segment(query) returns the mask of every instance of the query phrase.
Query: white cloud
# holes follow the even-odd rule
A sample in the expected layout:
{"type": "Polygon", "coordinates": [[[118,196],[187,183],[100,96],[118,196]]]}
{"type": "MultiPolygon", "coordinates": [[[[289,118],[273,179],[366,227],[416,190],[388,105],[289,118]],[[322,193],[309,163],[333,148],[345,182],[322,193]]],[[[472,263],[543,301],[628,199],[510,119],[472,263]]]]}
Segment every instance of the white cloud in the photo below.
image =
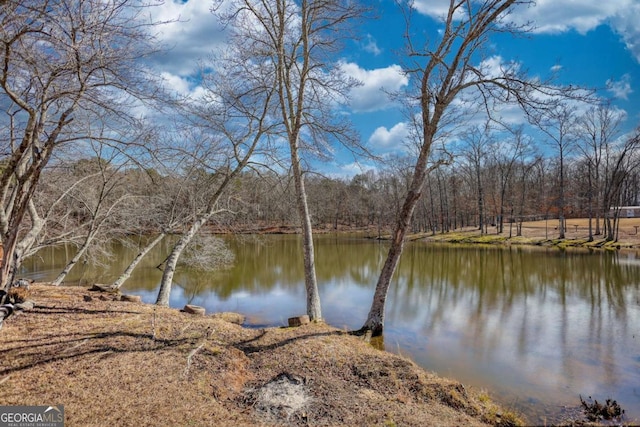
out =
{"type": "MultiPolygon", "coordinates": [[[[415,0],[414,7],[418,12],[436,19],[443,19],[447,16],[450,4],[450,0],[415,0]]],[[[466,16],[466,12],[463,7],[457,10],[454,16],[456,19],[460,19],[466,16]]]]}
{"type": "Polygon", "coordinates": [[[638,23],[640,19],[640,3],[636,0],[617,0],[613,1],[591,0],[537,0],[535,6],[527,7],[523,6],[517,7],[511,17],[517,23],[531,23],[535,26],[534,33],[560,33],[574,30],[581,34],[585,34],[603,24],[609,24],[615,32],[619,34],[636,59],[640,62],[640,27],[638,23]]]}
{"type": "Polygon", "coordinates": [[[360,81],[363,84],[351,90],[351,108],[357,112],[371,112],[386,109],[391,107],[387,93],[396,91],[408,84],[408,77],[402,73],[402,68],[398,65],[392,65],[388,67],[371,70],[367,70],[354,63],[342,63],[342,69],[347,75],[360,81]]]}
{"type": "Polygon", "coordinates": [[[379,56],[382,52],[382,51],[378,46],[375,39],[371,34],[367,34],[366,39],[366,41],[363,46],[363,49],[368,52],[373,54],[375,56],[379,56]]]}
{"type": "Polygon", "coordinates": [[[181,77],[165,71],[160,73],[160,75],[165,87],[170,91],[177,93],[181,95],[187,95],[190,91],[190,85],[187,79],[181,77]]]}
{"type": "Polygon", "coordinates": [[[560,71],[563,67],[562,65],[556,64],[557,65],[553,65],[550,69],[551,70],[549,71],[556,72],[560,71]]]}
{"type": "Polygon", "coordinates": [[[389,129],[383,126],[377,128],[369,138],[369,143],[373,148],[388,150],[399,150],[403,149],[409,134],[409,129],[406,123],[401,122],[389,129]]]}
{"type": "Polygon", "coordinates": [[[161,77],[167,90],[181,96],[187,96],[194,100],[201,99],[206,95],[206,91],[200,84],[194,84],[193,80],[176,75],[166,72],[162,72],[161,77]]]}
{"type": "MultiPolygon", "coordinates": [[[[521,5],[514,7],[509,19],[518,24],[532,24],[536,33],[556,34],[574,30],[581,34],[585,34],[603,24],[610,25],[615,32],[620,35],[627,47],[640,63],[640,54],[640,3],[636,0],[615,0],[611,1],[601,0],[538,0],[532,5],[521,5]]],[[[446,15],[450,0],[415,0],[415,7],[418,12],[437,19],[446,15]]],[[[457,18],[466,16],[462,12],[457,18]]]]}
{"type": "Polygon", "coordinates": [[[533,23],[535,33],[561,33],[574,29],[582,35],[608,20],[607,19],[625,10],[632,4],[633,0],[604,1],[600,0],[537,0],[535,5],[529,6],[525,5],[517,6],[511,16],[512,20],[519,23],[533,23]]]}
{"type": "MultiPolygon", "coordinates": [[[[498,55],[494,55],[483,60],[478,67],[482,72],[485,78],[498,78],[504,76],[507,71],[513,72],[517,72],[520,68],[520,64],[516,62],[512,61],[505,62],[503,58],[498,55]]],[[[473,77],[476,78],[475,74],[473,77]]]]}
{"type": "Polygon", "coordinates": [[[621,99],[628,100],[628,96],[633,92],[630,81],[630,74],[624,74],[619,81],[617,81],[610,79],[606,81],[607,90],[616,98],[621,99]]]}
{"type": "Polygon", "coordinates": [[[612,25],[616,32],[621,36],[627,47],[633,54],[638,62],[640,62],[640,27],[637,22],[640,22],[640,3],[637,2],[621,10],[611,19],[612,25]]]}
{"type": "Polygon", "coordinates": [[[222,28],[210,10],[213,2],[206,0],[189,0],[185,2],[173,0],[168,0],[161,5],[151,9],[153,13],[153,17],[156,22],[168,22],[155,28],[157,37],[167,51],[152,57],[155,67],[177,75],[185,75],[192,74],[196,69],[198,60],[206,58],[223,40],[223,33],[222,28]]]}

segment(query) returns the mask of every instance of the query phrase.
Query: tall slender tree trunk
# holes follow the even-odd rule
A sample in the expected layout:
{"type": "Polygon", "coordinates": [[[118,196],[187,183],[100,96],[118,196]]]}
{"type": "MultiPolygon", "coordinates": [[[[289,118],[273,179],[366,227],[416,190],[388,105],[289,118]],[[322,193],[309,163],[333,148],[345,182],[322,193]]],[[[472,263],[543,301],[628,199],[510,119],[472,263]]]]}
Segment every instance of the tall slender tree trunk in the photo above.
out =
{"type": "Polygon", "coordinates": [[[561,149],[560,156],[560,174],[559,197],[559,239],[565,239],[565,216],[564,212],[565,208],[564,179],[564,154],[561,149]]]}
{"type": "Polygon", "coordinates": [[[418,177],[414,179],[414,183],[406,198],[402,208],[400,218],[394,230],[390,248],[376,286],[372,304],[367,319],[365,323],[360,331],[364,333],[370,331],[373,337],[382,335],[385,315],[386,300],[390,283],[399,263],[405,241],[405,237],[411,222],[411,218],[416,205],[421,195],[421,187],[417,181],[422,179],[418,177]]]}
{"type": "Polygon", "coordinates": [[[483,227],[485,222],[484,211],[484,192],[482,186],[481,180],[480,169],[479,165],[476,165],[476,180],[478,199],[477,198],[478,207],[479,229],[481,232],[481,234],[484,234],[484,229],[483,227]]]}
{"type": "Polygon", "coordinates": [[[592,166],[589,160],[588,175],[588,234],[588,241],[591,242],[594,240],[593,229],[593,195],[592,172],[592,166]]]}
{"type": "Polygon", "coordinates": [[[166,232],[161,232],[155,239],[146,245],[143,249],[139,251],[137,255],[121,275],[117,279],[112,285],[113,288],[118,289],[128,280],[134,270],[137,266],[148,253],[166,236],[166,232]]]}
{"type": "MultiPolygon", "coordinates": [[[[376,286],[372,303],[367,319],[359,332],[364,333],[370,332],[372,336],[379,336],[383,334],[386,300],[390,283],[399,263],[405,241],[405,237],[410,226],[414,210],[420,198],[428,171],[427,164],[430,149],[424,149],[421,153],[417,161],[408,191],[392,236],[391,244],[383,267],[376,286]]],[[[426,141],[430,147],[431,138],[426,141]]]]}
{"type": "Polygon", "coordinates": [[[318,321],[322,320],[321,306],[316,276],[312,227],[307,200],[307,196],[297,147],[297,143],[291,145],[291,159],[296,191],[297,205],[302,229],[303,245],[303,255],[306,295],[307,295],[307,313],[312,321],[318,321]]]}

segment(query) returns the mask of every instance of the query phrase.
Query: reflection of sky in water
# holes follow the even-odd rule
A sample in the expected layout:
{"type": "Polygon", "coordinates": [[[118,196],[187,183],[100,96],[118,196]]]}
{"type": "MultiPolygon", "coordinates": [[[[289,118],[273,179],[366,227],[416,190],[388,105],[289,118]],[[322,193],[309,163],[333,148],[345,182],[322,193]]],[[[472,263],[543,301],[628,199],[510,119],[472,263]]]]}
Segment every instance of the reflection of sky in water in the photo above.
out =
{"type": "MultiPolygon", "coordinates": [[[[603,400],[614,397],[623,406],[631,420],[640,419],[640,259],[634,254],[597,253],[593,254],[552,252],[546,251],[446,248],[413,243],[408,245],[389,293],[384,341],[386,349],[408,356],[426,368],[469,384],[488,389],[505,403],[525,408],[532,402],[535,413],[559,411],[561,405],[578,406],[578,394],[603,400]]],[[[296,236],[266,236],[270,244],[258,245],[254,242],[235,246],[237,264],[229,271],[213,273],[178,273],[171,295],[171,306],[180,308],[186,303],[204,306],[208,312],[233,311],[244,314],[251,325],[286,325],[287,318],[306,312],[301,258],[296,236]]],[[[316,262],[323,314],[329,324],[346,329],[358,329],[366,317],[385,252],[384,246],[377,242],[358,240],[338,240],[320,237],[317,241],[316,262]]],[[[160,274],[154,267],[164,257],[161,253],[129,281],[127,292],[142,295],[144,302],[154,303],[160,274]]],[[[32,271],[60,271],[50,267],[32,267],[32,271]]],[[[82,280],[92,280],[85,270],[82,280]]]]}
{"type": "Polygon", "coordinates": [[[593,286],[599,300],[593,301],[560,289],[547,289],[512,297],[507,292],[492,301],[483,301],[476,289],[458,293],[449,288],[439,293],[427,293],[416,289],[413,296],[399,279],[401,300],[390,301],[389,312],[396,315],[388,318],[397,334],[387,334],[385,341],[389,349],[405,349],[416,362],[432,370],[481,387],[486,387],[518,404],[512,396],[520,396],[520,401],[535,400],[558,407],[562,405],[575,406],[579,395],[593,396],[601,400],[611,397],[619,401],[632,419],[640,417],[640,327],[640,305],[637,281],[616,289],[616,295],[609,295],[599,281],[593,286]]]}

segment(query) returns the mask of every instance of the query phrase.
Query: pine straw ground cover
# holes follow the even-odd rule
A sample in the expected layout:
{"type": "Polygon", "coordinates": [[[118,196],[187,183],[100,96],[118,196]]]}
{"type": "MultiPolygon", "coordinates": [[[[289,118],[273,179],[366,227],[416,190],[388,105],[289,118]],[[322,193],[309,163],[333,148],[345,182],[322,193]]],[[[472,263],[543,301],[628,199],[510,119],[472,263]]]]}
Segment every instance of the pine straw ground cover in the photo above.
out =
{"type": "Polygon", "coordinates": [[[172,309],[137,303],[114,301],[112,297],[75,287],[53,287],[41,284],[32,286],[31,297],[37,304],[34,309],[9,318],[0,332],[0,405],[65,405],[66,426],[195,426],[314,425],[367,426],[371,425],[436,426],[510,425],[520,423],[516,416],[495,406],[484,394],[466,389],[462,384],[428,373],[404,358],[375,349],[358,338],[323,324],[313,324],[295,328],[248,329],[227,321],[225,316],[195,316],[172,309]]]}

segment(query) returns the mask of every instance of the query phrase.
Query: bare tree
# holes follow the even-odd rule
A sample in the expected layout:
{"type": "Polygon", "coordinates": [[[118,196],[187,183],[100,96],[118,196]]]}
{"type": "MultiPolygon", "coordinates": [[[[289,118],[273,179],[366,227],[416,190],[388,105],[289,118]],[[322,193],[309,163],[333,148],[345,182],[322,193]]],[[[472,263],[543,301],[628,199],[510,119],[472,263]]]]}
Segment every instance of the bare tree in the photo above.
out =
{"type": "MultiPolygon", "coordinates": [[[[202,206],[193,200],[197,194],[209,194],[200,187],[207,183],[192,179],[192,170],[179,170],[180,163],[172,161],[162,175],[155,169],[140,170],[136,169],[127,171],[126,176],[129,187],[137,187],[135,203],[127,203],[126,221],[129,229],[128,234],[141,236],[136,245],[137,253],[122,273],[111,285],[110,289],[119,289],[128,280],[135,269],[151,250],[163,241],[165,237],[193,221],[195,215],[198,208],[194,203],[202,206]]],[[[128,236],[120,241],[127,246],[135,245],[128,236]]],[[[157,164],[159,168],[163,169],[163,164],[157,164]]]]}
{"type": "Polygon", "coordinates": [[[194,206],[192,215],[183,226],[183,231],[165,262],[156,304],[168,306],[174,274],[181,255],[203,226],[216,215],[230,210],[222,199],[233,180],[256,158],[264,158],[272,154],[270,137],[277,122],[273,121],[275,91],[273,87],[265,83],[264,66],[251,61],[245,45],[240,43],[230,43],[223,52],[218,52],[209,65],[214,71],[204,77],[205,94],[201,99],[188,101],[184,111],[184,130],[175,138],[170,141],[170,157],[186,158],[189,165],[196,171],[202,171],[202,180],[198,182],[199,190],[196,194],[200,199],[194,206]]]}
{"type": "Polygon", "coordinates": [[[516,64],[502,64],[497,71],[484,61],[483,48],[488,42],[491,33],[519,32],[526,29],[507,22],[508,14],[514,6],[531,2],[514,0],[451,0],[442,24],[441,38],[432,42],[416,40],[423,32],[412,33],[411,10],[407,11],[406,45],[408,50],[407,57],[415,61],[404,68],[413,78],[413,85],[408,97],[412,100],[410,107],[417,106],[417,111],[410,109],[409,119],[416,125],[414,136],[416,155],[411,182],[392,236],[388,254],[377,283],[370,311],[360,332],[379,336],[383,330],[385,305],[389,286],[402,252],[406,233],[410,226],[414,209],[420,199],[429,169],[429,162],[435,143],[449,131],[454,123],[454,116],[459,105],[476,107],[486,108],[487,113],[491,115],[495,102],[516,102],[526,109],[544,105],[546,97],[541,94],[558,95],[563,91],[537,79],[527,79],[516,64]]]}
{"type": "MultiPolygon", "coordinates": [[[[173,282],[173,278],[182,253],[196,236],[203,226],[217,214],[228,211],[226,207],[220,203],[225,192],[235,177],[246,167],[263,137],[263,130],[258,124],[258,130],[254,133],[253,125],[248,127],[245,134],[234,135],[233,139],[226,140],[218,135],[209,135],[208,138],[213,138],[213,147],[220,147],[220,138],[227,144],[231,145],[233,154],[226,153],[228,157],[221,156],[217,149],[209,150],[197,158],[198,162],[205,162],[215,159],[221,162],[209,176],[203,181],[199,181],[201,188],[207,189],[200,204],[196,205],[189,223],[184,224],[184,230],[177,241],[173,246],[163,266],[163,273],[156,303],[160,305],[169,305],[170,294],[173,282]]],[[[257,121],[264,120],[266,115],[266,110],[263,110],[257,121]]],[[[207,136],[201,136],[206,140],[207,136]]],[[[198,144],[203,143],[199,139],[198,144]]]]}
{"type": "Polygon", "coordinates": [[[43,170],[59,147],[79,142],[89,137],[83,133],[83,123],[110,120],[113,127],[126,122],[130,130],[135,128],[135,119],[127,114],[133,102],[147,87],[147,73],[136,64],[150,51],[149,23],[142,19],[145,8],[131,5],[129,0],[58,0],[43,2],[25,2],[6,0],[0,7],[0,105],[9,143],[2,155],[7,164],[0,173],[0,227],[4,256],[0,270],[0,287],[8,287],[15,273],[15,251],[23,231],[22,226],[43,170]]]}
{"type": "Polygon", "coordinates": [[[640,157],[637,152],[640,147],[640,128],[637,128],[632,134],[621,141],[614,147],[610,147],[607,159],[605,171],[604,206],[606,210],[605,219],[605,228],[606,240],[611,241],[617,241],[618,237],[619,213],[621,205],[623,187],[630,174],[640,166],[640,157]]]}
{"type": "Polygon", "coordinates": [[[28,205],[28,216],[24,222],[20,240],[17,244],[14,254],[13,268],[17,271],[25,259],[34,255],[43,248],[67,243],[75,236],[78,230],[77,224],[70,225],[70,217],[72,212],[65,202],[72,192],[76,191],[78,186],[82,185],[87,181],[97,177],[97,173],[87,175],[79,179],[66,171],[66,166],[60,166],[58,170],[45,173],[44,178],[39,184],[36,192],[28,205]]]}
{"type": "MultiPolygon", "coordinates": [[[[81,231],[75,232],[75,238],[68,240],[77,245],[78,249],[75,254],[52,283],[56,286],[60,285],[68,274],[87,254],[91,249],[96,247],[96,243],[105,243],[113,236],[119,224],[123,223],[118,211],[131,195],[122,183],[121,169],[127,164],[114,165],[109,161],[97,156],[93,162],[98,170],[97,177],[77,186],[66,196],[73,200],[74,215],[80,219],[75,228],[81,231]]],[[[93,173],[93,169],[88,172],[93,173]]]]}
{"type": "Polygon", "coordinates": [[[549,140],[549,142],[557,151],[557,157],[559,169],[558,176],[557,198],[556,201],[558,212],[558,237],[564,240],[566,228],[565,213],[566,201],[565,197],[566,183],[566,175],[565,170],[567,157],[575,147],[576,139],[576,130],[577,116],[573,107],[565,103],[560,103],[552,108],[544,110],[539,114],[529,115],[532,121],[546,136],[549,140]]]}
{"type": "Polygon", "coordinates": [[[512,176],[515,171],[517,161],[523,154],[525,150],[525,139],[521,128],[514,131],[512,139],[508,138],[504,140],[497,141],[491,148],[493,161],[498,175],[498,195],[497,230],[498,234],[503,233],[505,209],[508,188],[512,183],[512,176]]]}
{"type": "Polygon", "coordinates": [[[602,184],[603,166],[611,146],[614,142],[624,116],[621,112],[617,111],[606,102],[590,109],[578,119],[578,126],[577,130],[579,142],[578,147],[585,158],[587,163],[587,186],[589,229],[589,241],[593,241],[593,235],[601,235],[600,220],[611,206],[603,206],[603,190],[607,186],[602,184]],[[595,232],[593,228],[593,222],[595,218],[595,232]]]}
{"type": "Polygon", "coordinates": [[[461,139],[464,145],[462,149],[462,155],[468,164],[473,181],[475,185],[475,189],[477,196],[478,226],[479,230],[484,234],[485,218],[485,199],[484,186],[482,180],[482,170],[485,165],[486,159],[491,141],[490,127],[488,123],[482,127],[474,127],[463,132],[461,139]]]}
{"type": "Polygon", "coordinates": [[[332,112],[336,104],[345,102],[348,91],[357,83],[344,75],[334,58],[340,50],[342,41],[353,35],[352,29],[356,20],[363,16],[364,9],[353,1],[346,2],[338,0],[237,0],[233,2],[216,2],[225,6],[218,14],[221,19],[231,24],[232,42],[242,45],[256,63],[264,67],[264,81],[275,89],[278,103],[277,112],[282,124],[279,133],[289,146],[290,162],[295,185],[298,211],[302,229],[303,256],[308,315],[315,321],[322,319],[320,299],[316,279],[311,217],[307,198],[304,175],[303,153],[321,155],[333,140],[355,145],[356,139],[349,125],[332,112]]]}

